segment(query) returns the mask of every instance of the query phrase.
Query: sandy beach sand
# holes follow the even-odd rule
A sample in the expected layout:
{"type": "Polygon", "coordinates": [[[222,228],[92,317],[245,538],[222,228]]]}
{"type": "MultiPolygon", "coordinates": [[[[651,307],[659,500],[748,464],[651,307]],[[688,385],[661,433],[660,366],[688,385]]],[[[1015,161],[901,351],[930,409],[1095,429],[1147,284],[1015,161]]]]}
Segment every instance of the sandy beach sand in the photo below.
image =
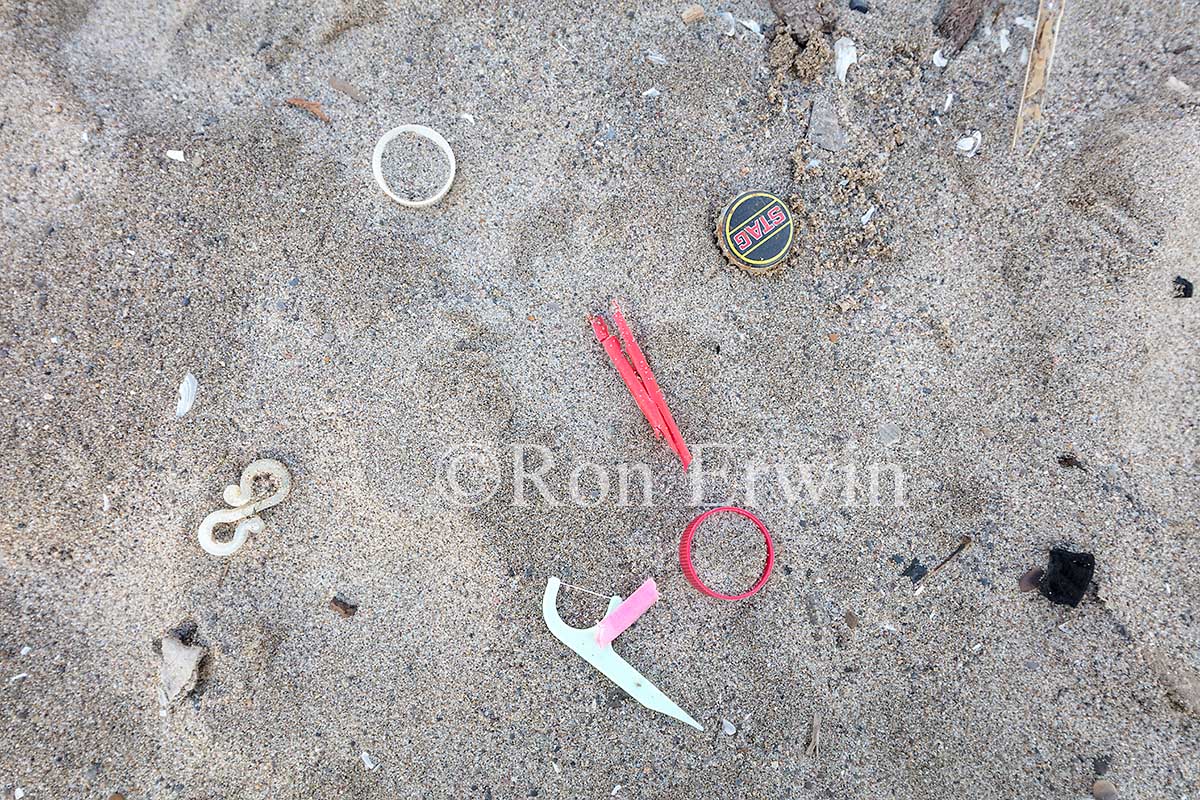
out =
{"type": "MultiPolygon", "coordinates": [[[[1173,298],[1175,278],[1200,279],[1200,4],[1168,0],[1135,4],[1068,2],[1048,87],[1044,133],[1009,150],[1037,0],[989,4],[972,38],[940,68],[936,1],[872,0],[867,14],[840,3],[708,6],[703,21],[684,23],[684,3],[166,3],[0,2],[0,258],[0,469],[0,798],[313,798],[1087,798],[1101,775],[1126,798],[1200,797],[1199,300],[1173,298]],[[702,733],[638,705],[548,633],[540,602],[549,575],[603,594],[627,594],[652,575],[663,595],[614,648],[706,728],[702,733]],[[680,573],[679,535],[705,502],[752,506],[774,535],[776,571],[758,596],[734,604],[702,597],[680,573]],[[652,435],[587,324],[619,297],[700,468],[734,470],[699,486],[652,435]],[[389,202],[371,177],[370,152],[383,131],[406,122],[435,127],[455,149],[458,176],[441,204],[416,211],[389,202]],[[721,207],[749,188],[787,197],[799,223],[791,262],[767,277],[729,266],[712,237],[721,207]],[[249,462],[262,457],[285,464],[295,487],[234,556],[216,559],[198,547],[196,529],[249,462]],[[1076,609],[1016,587],[1056,546],[1096,555],[1095,579],[1076,609]],[[645,464],[654,482],[649,503],[571,502],[570,474],[583,463],[614,477],[619,465],[645,464]],[[497,457],[499,490],[485,502],[457,507],[443,492],[447,454],[473,442],[497,457]],[[206,649],[193,689],[160,714],[161,640],[170,634],[206,649]],[[823,495],[793,502],[769,471],[748,498],[743,475],[754,464],[835,475],[823,495]],[[514,504],[513,452],[529,470],[552,458],[545,496],[514,504]],[[904,473],[904,503],[864,496],[864,476],[886,465],[904,473]],[[837,152],[810,142],[813,105],[844,136],[837,152]],[[843,83],[822,53],[843,36],[858,50],[843,83]],[[918,586],[903,571],[939,563],[967,535],[972,546],[918,586]],[[190,371],[199,381],[194,407],[177,418],[178,385],[190,371]],[[319,101],[328,124],[284,100],[319,101]],[[970,158],[956,144],[977,130],[981,146],[970,158]],[[330,608],[334,595],[358,607],[351,617],[330,608]]],[[[697,565],[725,590],[754,581],[763,553],[754,530],[726,521],[697,538],[697,565]]],[[[434,149],[397,141],[385,172],[401,191],[430,191],[443,169],[434,149]]],[[[567,622],[586,628],[603,614],[603,600],[572,590],[559,604],[567,622]]]]}

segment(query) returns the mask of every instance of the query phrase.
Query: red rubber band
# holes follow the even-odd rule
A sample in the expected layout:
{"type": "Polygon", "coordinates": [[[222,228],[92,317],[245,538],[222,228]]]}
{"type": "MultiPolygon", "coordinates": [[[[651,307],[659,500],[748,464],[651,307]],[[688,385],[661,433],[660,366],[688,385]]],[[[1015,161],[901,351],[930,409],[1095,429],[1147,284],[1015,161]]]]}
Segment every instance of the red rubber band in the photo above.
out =
{"type": "Polygon", "coordinates": [[[765,525],[753,513],[737,507],[727,506],[709,509],[694,519],[685,530],[679,546],[680,563],[685,577],[694,587],[707,596],[728,601],[734,601],[746,599],[757,593],[769,579],[775,559],[772,539],[765,525]],[[737,595],[725,595],[710,589],[699,577],[692,562],[691,553],[692,540],[698,527],[710,516],[722,512],[731,512],[751,520],[763,535],[767,550],[767,558],[762,574],[756,583],[747,591],[737,595]]]}

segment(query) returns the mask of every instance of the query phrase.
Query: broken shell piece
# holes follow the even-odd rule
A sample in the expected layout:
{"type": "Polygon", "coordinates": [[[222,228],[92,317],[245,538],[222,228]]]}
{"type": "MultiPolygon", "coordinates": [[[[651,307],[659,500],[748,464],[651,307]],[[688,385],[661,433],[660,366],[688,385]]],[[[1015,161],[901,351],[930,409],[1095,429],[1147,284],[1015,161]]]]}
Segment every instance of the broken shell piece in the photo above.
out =
{"type": "Polygon", "coordinates": [[[1166,86],[1173,91],[1185,96],[1190,95],[1193,91],[1190,85],[1174,75],[1170,75],[1166,82],[1166,86]]]}
{"type": "Polygon", "coordinates": [[[184,152],[180,150],[166,150],[166,156],[170,159],[180,162],[185,162],[184,152]]]}
{"type": "Polygon", "coordinates": [[[732,37],[736,35],[736,21],[731,12],[723,11],[718,14],[718,17],[729,27],[723,32],[725,36],[732,37]]]}
{"type": "Polygon", "coordinates": [[[642,95],[643,98],[652,99],[659,97],[662,93],[656,88],[652,88],[643,92],[642,95]]]}
{"type": "Polygon", "coordinates": [[[941,49],[939,49],[932,55],[932,63],[939,68],[945,68],[948,64],[948,60],[943,54],[941,49]]]}
{"type": "Polygon", "coordinates": [[[1006,28],[1002,28],[999,33],[998,43],[1001,54],[1006,53],[1010,47],[1009,30],[1006,28]]]}
{"type": "Polygon", "coordinates": [[[978,152],[981,142],[981,135],[980,131],[976,130],[969,135],[962,138],[957,141],[956,146],[957,151],[965,157],[970,158],[974,157],[978,152]]]}
{"type": "Polygon", "coordinates": [[[164,636],[161,642],[162,660],[160,667],[160,684],[158,690],[158,697],[160,705],[160,715],[165,716],[169,707],[185,696],[195,687],[198,666],[205,653],[205,648],[193,645],[186,645],[174,636],[164,636]]]}
{"type": "Polygon", "coordinates": [[[685,24],[689,24],[697,22],[703,19],[705,15],[704,8],[698,4],[693,4],[685,9],[681,14],[681,19],[685,24]]]}
{"type": "Polygon", "coordinates": [[[177,418],[181,418],[186,415],[193,405],[195,400],[198,388],[198,381],[192,373],[188,372],[185,376],[179,387],[179,399],[175,413],[177,418]]]}
{"type": "Polygon", "coordinates": [[[372,771],[378,767],[378,763],[374,761],[370,755],[365,751],[361,751],[360,757],[365,767],[368,771],[372,771]]]}
{"type": "Polygon", "coordinates": [[[852,40],[847,37],[841,37],[834,44],[836,74],[841,82],[845,83],[847,72],[850,65],[857,63],[857,52],[855,44],[852,40]]]}
{"type": "Polygon", "coordinates": [[[230,485],[224,490],[223,498],[232,508],[212,512],[202,521],[197,534],[200,545],[207,552],[216,556],[229,556],[241,548],[250,533],[260,533],[266,528],[258,513],[283,501],[290,493],[292,483],[290,474],[281,462],[270,459],[262,459],[253,462],[244,469],[239,484],[230,485]],[[274,493],[262,499],[254,500],[254,482],[257,477],[264,474],[274,479],[277,487],[274,493]],[[237,523],[233,537],[227,542],[217,542],[213,533],[215,526],[237,523]]]}
{"type": "Polygon", "coordinates": [[[730,720],[723,718],[721,722],[722,726],[722,731],[725,735],[730,736],[736,734],[736,727],[730,720]]]}
{"type": "Polygon", "coordinates": [[[744,27],[761,38],[763,37],[761,26],[758,22],[752,19],[739,19],[738,22],[744,27]]]}
{"type": "Polygon", "coordinates": [[[647,51],[645,55],[645,60],[650,63],[660,66],[666,66],[669,62],[665,56],[655,51],[647,51]]]}

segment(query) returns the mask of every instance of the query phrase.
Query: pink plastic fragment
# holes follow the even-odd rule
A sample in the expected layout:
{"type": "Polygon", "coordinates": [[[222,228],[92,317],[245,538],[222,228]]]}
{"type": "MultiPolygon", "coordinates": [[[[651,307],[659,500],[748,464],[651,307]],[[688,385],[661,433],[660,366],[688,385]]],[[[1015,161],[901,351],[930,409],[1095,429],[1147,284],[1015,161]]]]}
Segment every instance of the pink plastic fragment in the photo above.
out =
{"type": "Polygon", "coordinates": [[[650,578],[599,623],[595,637],[597,643],[602,647],[608,646],[613,640],[628,628],[658,600],[659,594],[654,579],[650,578]]]}

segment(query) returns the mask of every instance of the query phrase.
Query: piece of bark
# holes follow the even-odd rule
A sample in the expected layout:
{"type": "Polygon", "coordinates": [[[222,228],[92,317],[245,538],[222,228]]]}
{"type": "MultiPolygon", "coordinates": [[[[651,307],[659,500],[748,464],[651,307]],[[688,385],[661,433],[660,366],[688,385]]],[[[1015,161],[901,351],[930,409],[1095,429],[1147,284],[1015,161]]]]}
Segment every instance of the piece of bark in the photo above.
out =
{"type": "Polygon", "coordinates": [[[938,33],[947,40],[949,46],[943,49],[944,53],[951,55],[959,51],[972,36],[979,22],[987,0],[946,0],[935,26],[938,33]]]}
{"type": "Polygon", "coordinates": [[[292,97],[285,100],[285,103],[290,106],[305,110],[321,121],[328,124],[332,121],[323,111],[320,103],[303,99],[299,97],[292,97]]]}

